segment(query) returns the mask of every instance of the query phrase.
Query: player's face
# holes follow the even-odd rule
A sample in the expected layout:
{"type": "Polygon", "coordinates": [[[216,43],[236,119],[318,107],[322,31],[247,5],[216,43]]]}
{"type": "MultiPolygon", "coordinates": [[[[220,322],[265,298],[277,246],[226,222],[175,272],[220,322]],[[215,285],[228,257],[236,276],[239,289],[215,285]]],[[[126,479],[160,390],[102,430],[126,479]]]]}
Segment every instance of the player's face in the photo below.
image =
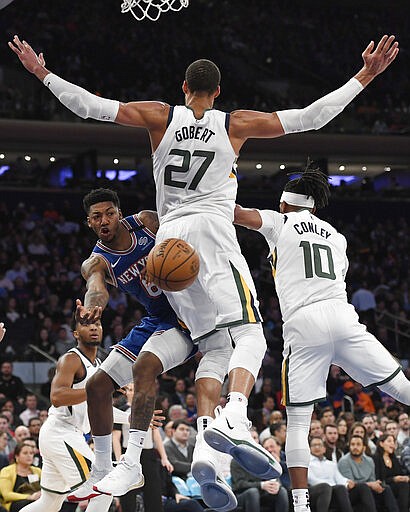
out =
{"type": "Polygon", "coordinates": [[[97,346],[101,344],[102,336],[103,332],[101,323],[102,322],[98,321],[88,325],[84,325],[78,324],[75,332],[74,330],[74,335],[79,342],[89,346],[97,346]]]}
{"type": "Polygon", "coordinates": [[[101,241],[106,243],[112,241],[116,235],[119,228],[119,222],[122,217],[121,211],[110,201],[98,203],[91,206],[87,219],[88,225],[96,234],[101,240],[101,241]]]}

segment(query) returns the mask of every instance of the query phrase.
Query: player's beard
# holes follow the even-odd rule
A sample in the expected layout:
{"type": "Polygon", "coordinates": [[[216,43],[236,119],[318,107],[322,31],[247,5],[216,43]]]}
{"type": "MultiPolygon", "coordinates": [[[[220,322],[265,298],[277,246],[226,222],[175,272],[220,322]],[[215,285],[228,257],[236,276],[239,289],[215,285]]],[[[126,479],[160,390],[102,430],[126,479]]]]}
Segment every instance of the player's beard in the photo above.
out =
{"type": "Polygon", "coordinates": [[[101,341],[97,340],[93,341],[83,341],[84,345],[91,347],[99,346],[101,345],[101,341]]]}

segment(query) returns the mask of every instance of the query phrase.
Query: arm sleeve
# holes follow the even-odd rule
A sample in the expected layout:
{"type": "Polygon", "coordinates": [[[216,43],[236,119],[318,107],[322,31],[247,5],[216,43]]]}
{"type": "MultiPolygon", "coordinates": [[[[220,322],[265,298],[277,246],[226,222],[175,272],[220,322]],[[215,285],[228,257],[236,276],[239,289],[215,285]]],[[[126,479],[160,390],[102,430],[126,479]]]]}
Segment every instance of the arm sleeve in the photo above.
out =
{"type": "Polygon", "coordinates": [[[303,109],[297,109],[285,110],[276,112],[284,130],[285,134],[308,131],[313,129],[317,130],[321,128],[329,122],[335,117],[363,90],[363,86],[356,78],[352,78],[348,82],[338,89],[319,99],[303,109]]]}
{"type": "Polygon", "coordinates": [[[43,82],[58,99],[64,105],[75,114],[84,119],[89,118],[95,119],[101,121],[105,121],[114,122],[117,116],[119,108],[119,101],[99,97],[78,86],[67,81],[52,73],[50,73],[44,78],[43,82]]]}
{"type": "Polygon", "coordinates": [[[262,224],[258,231],[270,242],[276,244],[279,237],[281,231],[285,222],[286,216],[275,211],[271,210],[258,210],[262,220],[262,224]]]}

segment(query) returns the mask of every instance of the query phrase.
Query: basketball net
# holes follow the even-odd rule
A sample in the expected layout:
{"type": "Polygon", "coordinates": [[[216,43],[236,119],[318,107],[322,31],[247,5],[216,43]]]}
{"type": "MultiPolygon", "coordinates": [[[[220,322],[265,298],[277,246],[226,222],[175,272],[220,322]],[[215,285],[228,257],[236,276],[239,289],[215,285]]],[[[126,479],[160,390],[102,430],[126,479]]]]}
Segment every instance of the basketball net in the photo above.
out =
{"type": "Polygon", "coordinates": [[[174,11],[178,11],[189,6],[189,0],[123,0],[121,6],[121,12],[124,13],[131,12],[134,17],[139,21],[140,21],[146,18],[152,21],[157,21],[162,13],[170,10],[174,11]]]}

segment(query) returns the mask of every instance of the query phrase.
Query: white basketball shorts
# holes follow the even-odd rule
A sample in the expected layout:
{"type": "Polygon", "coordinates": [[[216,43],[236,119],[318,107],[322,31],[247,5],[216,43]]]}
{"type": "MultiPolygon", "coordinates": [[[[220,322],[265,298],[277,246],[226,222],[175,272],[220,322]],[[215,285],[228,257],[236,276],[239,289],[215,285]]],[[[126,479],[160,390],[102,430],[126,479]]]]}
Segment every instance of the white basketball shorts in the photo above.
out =
{"type": "Polygon", "coordinates": [[[65,494],[80,486],[88,477],[91,465],[94,460],[94,453],[88,445],[83,434],[80,430],[64,421],[50,415],[42,426],[39,436],[39,444],[40,452],[43,458],[43,462],[41,478],[41,487],[45,490],[59,494],[65,494]]]}
{"type": "Polygon", "coordinates": [[[169,238],[180,238],[191,244],[199,254],[200,260],[200,268],[198,277],[188,289],[177,292],[165,292],[170,303],[180,319],[188,326],[193,340],[198,341],[218,329],[226,327],[248,323],[255,323],[261,321],[255,287],[246,261],[241,253],[234,226],[228,220],[216,215],[199,213],[186,216],[161,224],[156,237],[157,243],[169,238]]]}
{"type": "MultiPolygon", "coordinates": [[[[156,331],[146,342],[140,350],[140,354],[143,352],[150,352],[154,354],[158,357],[162,364],[164,372],[169,370],[181,364],[195,353],[196,349],[190,339],[183,332],[176,328],[172,328],[164,331],[156,331]]],[[[133,381],[133,372],[132,367],[137,358],[134,354],[129,351],[123,351],[121,345],[117,345],[103,362],[99,368],[109,375],[119,387],[123,387],[133,381]]]]}
{"type": "Polygon", "coordinates": [[[326,382],[330,365],[334,364],[341,367],[353,379],[365,387],[380,385],[392,379],[401,369],[399,363],[375,337],[367,331],[365,326],[359,322],[353,306],[342,300],[325,300],[302,307],[287,320],[283,327],[284,346],[282,370],[282,381],[283,405],[294,406],[303,406],[324,400],[326,396],[326,382]]]}

